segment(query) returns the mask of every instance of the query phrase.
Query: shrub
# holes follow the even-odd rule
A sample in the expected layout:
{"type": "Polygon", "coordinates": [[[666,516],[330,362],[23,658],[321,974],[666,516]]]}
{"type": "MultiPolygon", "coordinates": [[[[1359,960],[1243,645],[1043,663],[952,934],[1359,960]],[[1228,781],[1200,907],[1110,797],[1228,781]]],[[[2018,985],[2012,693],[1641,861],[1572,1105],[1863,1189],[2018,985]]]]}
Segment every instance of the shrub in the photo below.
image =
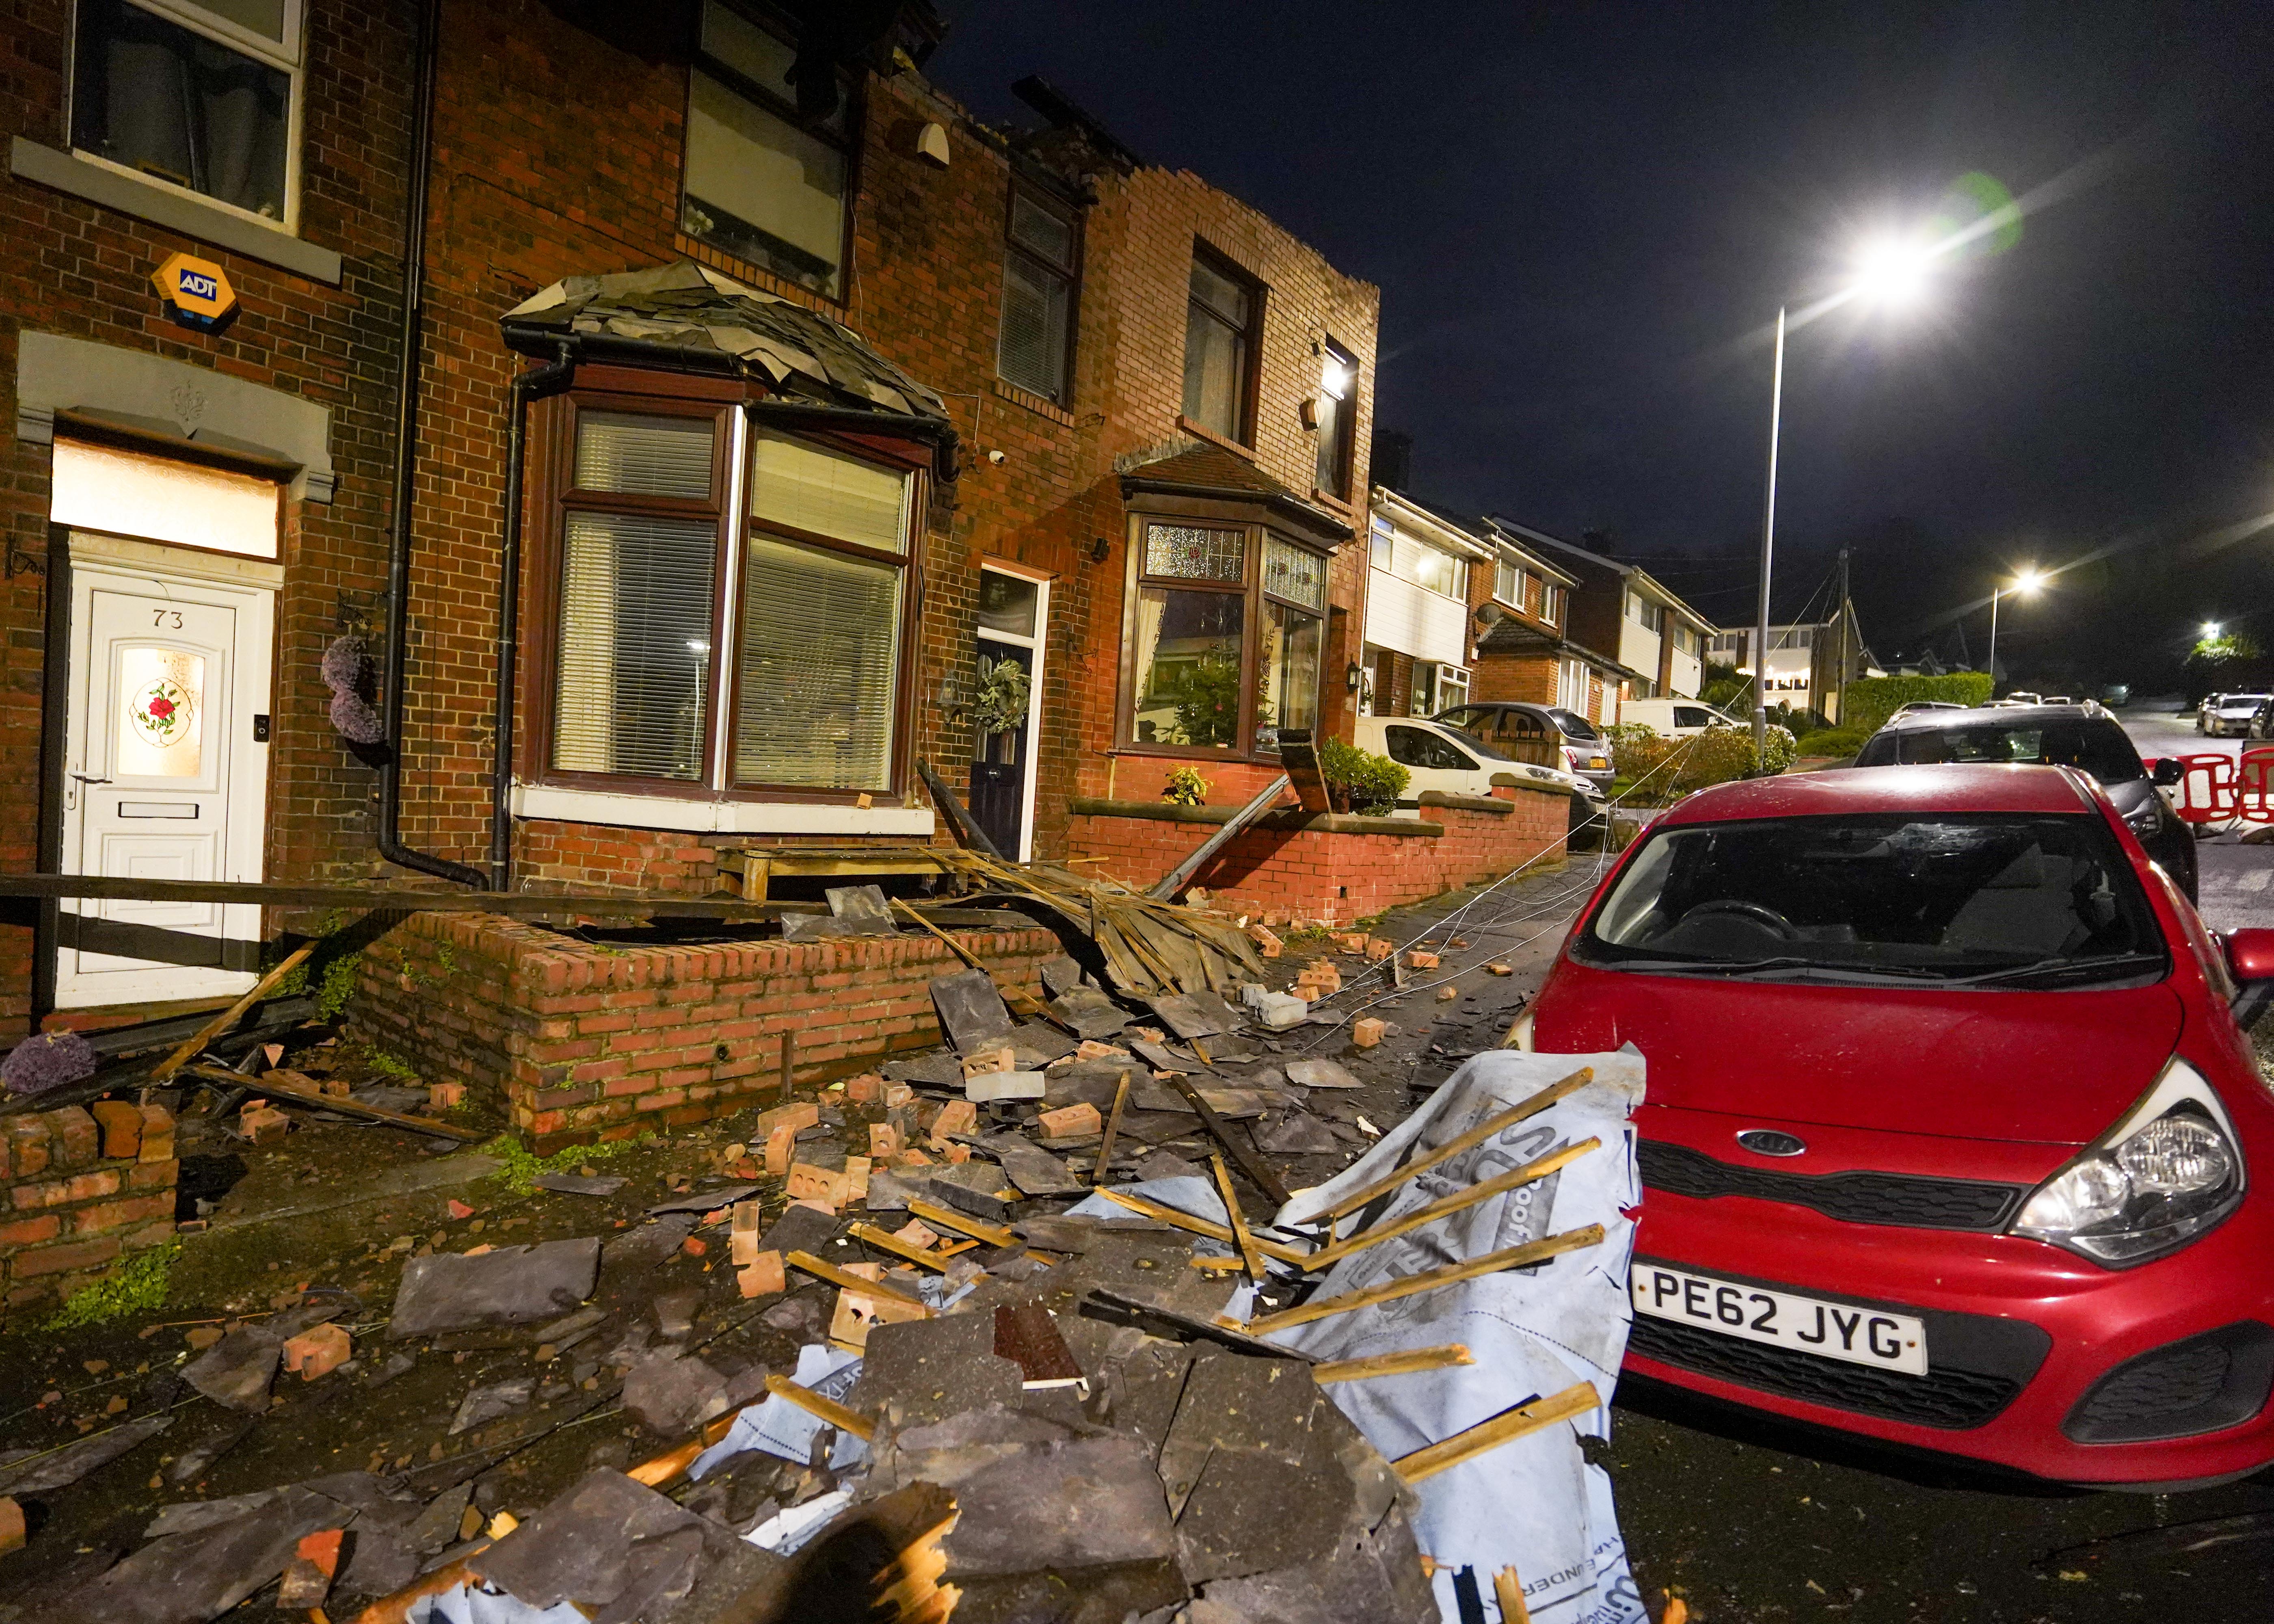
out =
{"type": "Polygon", "coordinates": [[[169,1293],[170,1269],[182,1252],[182,1242],[171,1239],[132,1255],[108,1276],[73,1293],[45,1323],[45,1329],[60,1330],[103,1323],[163,1307],[169,1293]]]}
{"type": "Polygon", "coordinates": [[[1411,782],[1411,772],[1402,765],[1337,740],[1329,740],[1320,745],[1317,753],[1321,777],[1329,788],[1331,797],[1360,815],[1381,816],[1394,810],[1397,800],[1411,782]]]}
{"type": "Polygon", "coordinates": [[[1803,735],[1797,741],[1797,754],[1802,756],[1841,758],[1856,755],[1871,734],[1869,731],[1860,728],[1819,729],[1803,735]]]}
{"type": "MultiPolygon", "coordinates": [[[[1716,728],[1688,739],[1661,736],[1645,726],[1629,725],[1609,728],[1615,770],[1638,802],[1668,801],[1706,786],[1752,776],[1761,768],[1756,758],[1750,729],[1716,728]]],[[[1799,753],[1791,732],[1772,725],[1766,733],[1766,771],[1773,774],[1788,770],[1799,753]]]]}
{"type": "Polygon", "coordinates": [[[1918,701],[1933,700],[1952,702],[1972,707],[1987,703],[1993,693],[1992,678],[1986,673],[1963,672],[1937,677],[1919,676],[1862,679],[1848,685],[1843,694],[1841,711],[1842,727],[1874,732],[1901,705],[1918,701]]]}

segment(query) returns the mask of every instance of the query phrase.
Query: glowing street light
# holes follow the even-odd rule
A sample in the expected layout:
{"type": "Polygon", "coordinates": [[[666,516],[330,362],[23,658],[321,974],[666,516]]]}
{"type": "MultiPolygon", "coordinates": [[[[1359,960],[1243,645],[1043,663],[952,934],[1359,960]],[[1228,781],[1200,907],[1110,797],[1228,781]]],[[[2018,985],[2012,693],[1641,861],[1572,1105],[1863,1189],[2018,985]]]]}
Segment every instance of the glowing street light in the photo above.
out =
{"type": "Polygon", "coordinates": [[[2202,627],[2202,635],[2206,640],[2215,640],[2221,635],[2221,623],[2217,621],[2204,621],[2202,627]]]}
{"type": "Polygon", "coordinates": [[[2013,583],[1993,588],[1988,665],[1995,692],[1996,674],[1995,651],[1999,599],[2003,593],[2010,591],[2022,596],[2033,596],[2044,584],[2048,576],[2034,567],[2025,567],[2017,572],[2013,583]]]}
{"type": "MultiPolygon", "coordinates": [[[[1924,297],[1933,264],[1951,244],[1929,243],[1916,237],[1887,236],[1865,243],[1856,257],[1854,279],[1844,288],[1802,311],[1803,322],[1849,301],[1862,300],[1886,309],[1915,305],[1924,297]]],[[[1754,650],[1753,734],[1757,760],[1766,754],[1766,651],[1768,642],[1783,368],[1788,305],[1781,304],[1776,317],[1773,357],[1771,417],[1754,650]]],[[[1847,673],[1839,673],[1836,685],[1844,688],[1847,673]]]]}

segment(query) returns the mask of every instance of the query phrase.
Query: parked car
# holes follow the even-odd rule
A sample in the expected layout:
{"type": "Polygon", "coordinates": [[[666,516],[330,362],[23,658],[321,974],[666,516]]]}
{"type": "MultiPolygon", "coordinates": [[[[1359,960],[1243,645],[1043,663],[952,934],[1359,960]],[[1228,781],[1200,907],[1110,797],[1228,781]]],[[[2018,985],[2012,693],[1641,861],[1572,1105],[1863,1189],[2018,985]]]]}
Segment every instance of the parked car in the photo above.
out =
{"type": "Polygon", "coordinates": [[[2008,694],[2001,703],[2016,705],[2033,705],[2044,703],[2042,695],[2029,691],[2015,691],[2008,694]]]}
{"type": "Polygon", "coordinates": [[[1632,1266],[1627,1373],[1830,1428],[2075,1485],[2140,1489],[2214,1484],[2274,1462],[2274,1107],[2243,1029],[2274,990],[2274,930],[2213,936],[2171,880],[2147,860],[2105,791],[2069,768],[1843,770],[1715,786],[1671,808],[1621,861],[1568,937],[1515,1039],[1542,1052],[1602,1052],[1632,1042],[1647,1059],[1649,1097],[1635,1116],[1645,1194],[1632,1266]]]}
{"type": "Polygon", "coordinates": [[[2097,779],[2149,854],[2165,868],[2192,901],[2197,893],[2198,867],[2194,835],[2157,792],[2158,785],[2178,783],[2181,768],[2176,757],[2160,761],[2151,775],[2120,724],[2097,706],[2007,706],[1954,718],[1931,712],[1888,723],[1865,742],[1855,759],[1856,768],[1954,763],[2042,763],[2078,767],[2097,779]]]}
{"type": "Polygon", "coordinates": [[[2274,737],[2274,697],[2270,697],[2263,703],[2255,712],[2247,730],[2247,737],[2255,741],[2264,741],[2274,737]]]}
{"type": "Polygon", "coordinates": [[[1567,709],[1514,702],[1466,703],[1441,711],[1432,719],[1470,733],[1518,760],[1534,754],[1560,755],[1562,768],[1607,790],[1615,776],[1608,743],[1592,723],[1567,709]]]}
{"type": "Polygon", "coordinates": [[[1679,699],[1626,699],[1620,705],[1620,725],[1641,725],[1663,736],[1689,737],[1698,735],[1716,727],[1745,727],[1751,725],[1700,701],[1679,699]]]}
{"type": "Polygon", "coordinates": [[[2206,694],[2198,703],[2195,711],[2195,731],[2201,733],[2208,732],[2208,720],[2211,711],[2225,695],[2218,694],[2206,694]]]}
{"type": "Polygon", "coordinates": [[[1488,798],[1495,777],[1510,776],[1573,795],[1573,828],[1604,808],[1603,794],[1591,781],[1560,769],[1513,759],[1472,734],[1435,721],[1421,718],[1362,717],[1356,719],[1353,742],[1360,748],[1391,759],[1408,769],[1411,781],[1397,804],[1396,816],[1420,816],[1418,797],[1426,790],[1488,798]]]}
{"type": "Polygon", "coordinates": [[[2247,735],[2250,726],[2271,695],[2264,692],[2223,694],[2200,716],[2199,722],[2202,732],[2210,736],[2247,735]]]}
{"type": "Polygon", "coordinates": [[[1887,719],[1891,721],[1908,716],[1926,711],[1942,711],[1964,710],[1971,708],[1955,702],[1925,700],[1907,703],[1891,712],[1887,719]]]}

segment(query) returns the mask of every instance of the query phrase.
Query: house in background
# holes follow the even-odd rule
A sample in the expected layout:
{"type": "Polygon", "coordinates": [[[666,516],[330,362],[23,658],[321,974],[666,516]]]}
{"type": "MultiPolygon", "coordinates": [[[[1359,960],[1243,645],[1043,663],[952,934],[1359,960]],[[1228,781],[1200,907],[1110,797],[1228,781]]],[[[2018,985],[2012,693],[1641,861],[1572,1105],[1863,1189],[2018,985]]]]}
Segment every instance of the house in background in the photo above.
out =
{"type": "Polygon", "coordinates": [[[1373,492],[1359,705],[1362,715],[1428,717],[1471,698],[1474,626],[1471,617],[1473,583],[1490,579],[1496,555],[1492,546],[1459,523],[1411,497],[1377,484],[1373,492]]]}
{"type": "MultiPolygon", "coordinates": [[[[1838,612],[1822,620],[1770,625],[1768,631],[1766,690],[1767,703],[1816,713],[1836,726],[1846,685],[1861,678],[1884,674],[1864,639],[1852,602],[1843,599],[1838,612]]],[[[1709,644],[1709,657],[1714,664],[1731,665],[1749,678],[1756,669],[1751,651],[1756,632],[1747,628],[1717,632],[1709,644]]],[[[1732,709],[1750,710],[1750,696],[1732,709]]]]}
{"type": "Polygon", "coordinates": [[[1547,552],[1505,522],[1487,519],[1479,525],[1495,553],[1491,569],[1473,571],[1470,593],[1472,621],[1478,628],[1470,695],[1472,701],[1513,701],[1561,708],[1594,723],[1614,722],[1620,684],[1639,674],[1570,635],[1570,624],[1577,576],[1549,561],[1547,552]]]}
{"type": "MultiPolygon", "coordinates": [[[[1576,695],[1583,665],[1589,683],[1604,683],[1611,688],[1592,711],[1570,705],[1591,720],[1615,721],[1618,698],[1695,697],[1703,687],[1706,643],[1715,630],[1709,620],[1642,568],[1496,515],[1489,521],[1496,537],[1551,566],[1569,582],[1566,610],[1556,630],[1568,666],[1561,678],[1570,695],[1576,695]]],[[[1514,652],[1525,635],[1520,631],[1505,634],[1495,646],[1514,652]]]]}

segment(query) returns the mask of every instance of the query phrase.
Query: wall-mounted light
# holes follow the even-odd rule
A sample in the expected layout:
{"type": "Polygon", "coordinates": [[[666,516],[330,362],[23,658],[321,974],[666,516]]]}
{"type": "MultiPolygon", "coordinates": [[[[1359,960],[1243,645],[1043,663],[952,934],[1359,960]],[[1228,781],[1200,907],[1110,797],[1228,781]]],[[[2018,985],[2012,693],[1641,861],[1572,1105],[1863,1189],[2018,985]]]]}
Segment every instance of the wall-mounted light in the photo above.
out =
{"type": "Polygon", "coordinates": [[[1107,538],[1102,535],[1095,538],[1089,550],[1089,558],[1093,563],[1103,564],[1110,555],[1110,545],[1107,538]]]}
{"type": "Polygon", "coordinates": [[[1345,680],[1347,691],[1357,692],[1360,688],[1364,677],[1364,667],[1358,664],[1352,663],[1346,666],[1345,680]]]}

